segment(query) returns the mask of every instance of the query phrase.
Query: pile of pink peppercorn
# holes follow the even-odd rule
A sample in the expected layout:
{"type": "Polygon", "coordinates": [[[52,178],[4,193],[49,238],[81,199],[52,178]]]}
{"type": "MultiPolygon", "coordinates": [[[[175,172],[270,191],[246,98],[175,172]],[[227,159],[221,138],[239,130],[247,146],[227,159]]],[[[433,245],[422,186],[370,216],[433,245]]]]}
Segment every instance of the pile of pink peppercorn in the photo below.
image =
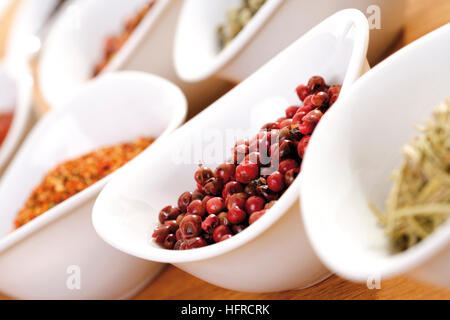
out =
{"type": "Polygon", "coordinates": [[[303,103],[301,106],[291,106],[286,109],[286,116],[263,126],[258,134],[251,139],[238,141],[233,148],[233,159],[218,166],[214,171],[205,167],[199,167],[194,176],[197,186],[196,191],[183,193],[179,198],[177,207],[169,206],[163,208],[159,214],[160,225],[154,231],[153,238],[166,249],[181,250],[199,248],[226,240],[241,232],[260,218],[272,207],[294,181],[300,171],[301,162],[312,133],[325,112],[335,103],[339,96],[341,85],[328,86],[321,76],[313,76],[306,85],[301,85],[296,88],[297,95],[303,103]]]}

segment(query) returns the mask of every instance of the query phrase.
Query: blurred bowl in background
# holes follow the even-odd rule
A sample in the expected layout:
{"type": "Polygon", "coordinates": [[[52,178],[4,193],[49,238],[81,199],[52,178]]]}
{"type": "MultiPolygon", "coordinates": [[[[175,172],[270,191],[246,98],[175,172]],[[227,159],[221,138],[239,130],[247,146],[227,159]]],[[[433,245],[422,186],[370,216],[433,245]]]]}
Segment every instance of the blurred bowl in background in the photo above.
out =
{"type": "Polygon", "coordinates": [[[175,39],[174,57],[176,70],[181,79],[192,82],[201,81],[213,75],[225,79],[236,82],[242,81],[266,62],[322,20],[334,13],[345,8],[356,8],[369,15],[380,13],[380,23],[381,29],[372,29],[368,56],[369,63],[375,63],[380,59],[399,34],[403,23],[404,0],[318,0],[314,1],[298,0],[273,0],[267,1],[246,26],[227,47],[220,51],[217,30],[218,26],[225,22],[227,9],[238,6],[242,2],[238,0],[185,0],[180,16],[175,39]]]}
{"type": "MultiPolygon", "coordinates": [[[[54,12],[61,0],[20,0],[20,2],[11,25],[9,32],[8,51],[13,52],[12,56],[17,60],[24,60],[28,61],[35,54],[41,49],[42,42],[41,36],[46,36],[43,32],[51,21],[49,18],[53,18],[61,13],[58,11],[54,12]]],[[[63,4],[67,4],[74,0],[66,0],[63,4]]]]}
{"type": "MultiPolygon", "coordinates": [[[[84,0],[76,0],[63,11],[51,29],[42,49],[38,71],[39,84],[43,97],[51,107],[57,107],[80,87],[85,82],[90,79],[95,65],[103,59],[104,45],[108,37],[121,32],[127,19],[132,16],[150,0],[98,0],[94,1],[84,0]]],[[[180,86],[186,95],[189,102],[190,114],[196,113],[229,89],[230,85],[224,81],[212,79],[195,84],[188,84],[183,82],[176,76],[173,65],[173,41],[177,19],[182,2],[178,0],[156,0],[154,5],[128,39],[123,47],[116,53],[102,73],[106,73],[116,70],[134,70],[150,72],[166,78],[180,86]]]]}
{"type": "Polygon", "coordinates": [[[30,117],[32,88],[33,82],[31,77],[21,66],[12,64],[5,60],[0,66],[0,114],[12,113],[13,116],[11,124],[5,138],[0,146],[0,174],[3,172],[9,161],[17,149],[28,127],[30,117]]]}
{"type": "MultiPolygon", "coordinates": [[[[111,299],[131,297],[159,272],[164,265],[141,260],[125,254],[111,247],[98,237],[91,224],[91,212],[95,199],[108,180],[122,168],[46,212],[13,232],[15,218],[33,190],[40,182],[46,173],[58,164],[102,147],[135,140],[140,137],[163,137],[172,131],[184,121],[187,110],[186,100],[180,89],[168,81],[156,76],[132,72],[105,75],[85,85],[78,94],[63,106],[50,112],[39,121],[27,138],[0,182],[0,291],[12,297],[30,299],[111,299]],[[71,290],[66,284],[70,276],[68,269],[75,265],[81,272],[81,290],[71,290]]],[[[142,153],[153,153],[153,147],[159,143],[159,139],[142,153]]]]}

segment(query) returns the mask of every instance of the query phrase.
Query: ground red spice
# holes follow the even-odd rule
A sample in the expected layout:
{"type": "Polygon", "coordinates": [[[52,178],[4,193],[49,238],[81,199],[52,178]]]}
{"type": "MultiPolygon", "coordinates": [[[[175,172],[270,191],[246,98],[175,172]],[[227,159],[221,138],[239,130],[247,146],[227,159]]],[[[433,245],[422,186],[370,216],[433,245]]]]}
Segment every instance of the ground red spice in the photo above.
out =
{"type": "Polygon", "coordinates": [[[130,161],[154,142],[154,138],[141,138],[136,141],[103,148],[60,164],[54,169],[47,173],[43,180],[34,190],[23,208],[18,214],[15,220],[15,228],[19,228],[50,209],[55,206],[97,182],[130,161]]]}

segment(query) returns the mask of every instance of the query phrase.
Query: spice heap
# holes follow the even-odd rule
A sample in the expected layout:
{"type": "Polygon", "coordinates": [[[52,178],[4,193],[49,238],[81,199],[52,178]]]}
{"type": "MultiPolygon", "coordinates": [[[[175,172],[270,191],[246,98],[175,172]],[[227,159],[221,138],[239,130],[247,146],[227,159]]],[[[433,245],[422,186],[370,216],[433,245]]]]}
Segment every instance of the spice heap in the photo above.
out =
{"type": "Polygon", "coordinates": [[[300,166],[312,133],[323,115],[338,99],[341,86],[327,86],[323,77],[315,76],[310,79],[307,85],[299,85],[296,90],[299,97],[303,102],[303,106],[291,106],[286,109],[286,116],[263,126],[258,134],[250,140],[245,139],[237,142],[233,148],[233,159],[217,167],[214,171],[202,166],[193,174],[198,188],[193,192],[185,192],[179,198],[177,207],[168,206],[162,209],[159,214],[160,225],[156,227],[153,237],[157,243],[161,244],[167,249],[181,250],[197,248],[223,241],[241,232],[260,218],[271,208],[293,182],[300,171],[300,166]]]}
{"type": "Polygon", "coordinates": [[[398,252],[404,251],[418,243],[427,237],[446,221],[450,216],[450,103],[446,102],[437,109],[432,119],[426,122],[424,126],[419,128],[423,135],[414,139],[411,145],[405,147],[404,152],[405,159],[399,170],[393,173],[393,185],[387,203],[387,214],[382,214],[372,205],[373,210],[379,217],[390,239],[393,251],[398,252]]]}
{"type": "Polygon", "coordinates": [[[137,12],[137,14],[127,20],[124,26],[124,28],[121,34],[117,35],[110,36],[106,41],[104,47],[103,60],[100,61],[94,68],[92,76],[95,77],[100,74],[110,61],[113,57],[122,47],[128,39],[132,33],[138,26],[153,6],[156,1],[151,1],[137,12]]]}
{"type": "Polygon", "coordinates": [[[10,112],[6,113],[0,114],[0,146],[2,145],[8,133],[11,126],[14,115],[14,113],[13,112],[10,112]]]}
{"type": "Polygon", "coordinates": [[[15,220],[15,227],[18,228],[62,202],[87,188],[116,170],[131,160],[153,143],[154,139],[150,138],[141,138],[131,143],[126,143],[110,147],[106,147],[82,156],[78,158],[64,162],[51,171],[47,173],[43,180],[34,190],[23,208],[18,214],[15,220]]]}
{"type": "Polygon", "coordinates": [[[218,31],[218,36],[220,43],[221,50],[222,49],[227,46],[237,35],[249,22],[261,7],[265,4],[266,0],[243,0],[240,8],[232,8],[228,10],[227,15],[227,20],[225,24],[219,26],[218,31]]]}

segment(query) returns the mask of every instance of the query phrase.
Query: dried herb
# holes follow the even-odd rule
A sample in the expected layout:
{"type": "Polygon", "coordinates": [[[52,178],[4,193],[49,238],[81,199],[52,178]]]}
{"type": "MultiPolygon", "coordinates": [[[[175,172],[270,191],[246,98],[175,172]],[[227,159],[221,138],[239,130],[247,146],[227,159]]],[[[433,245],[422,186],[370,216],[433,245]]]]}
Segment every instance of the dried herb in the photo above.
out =
{"type": "Polygon", "coordinates": [[[371,205],[383,225],[390,240],[394,252],[402,252],[418,243],[430,235],[450,217],[450,103],[445,101],[435,112],[433,118],[425,122],[424,126],[417,128],[424,134],[414,139],[410,145],[405,147],[404,152],[405,159],[399,170],[393,174],[393,185],[386,206],[386,214],[383,214],[371,205]]]}

